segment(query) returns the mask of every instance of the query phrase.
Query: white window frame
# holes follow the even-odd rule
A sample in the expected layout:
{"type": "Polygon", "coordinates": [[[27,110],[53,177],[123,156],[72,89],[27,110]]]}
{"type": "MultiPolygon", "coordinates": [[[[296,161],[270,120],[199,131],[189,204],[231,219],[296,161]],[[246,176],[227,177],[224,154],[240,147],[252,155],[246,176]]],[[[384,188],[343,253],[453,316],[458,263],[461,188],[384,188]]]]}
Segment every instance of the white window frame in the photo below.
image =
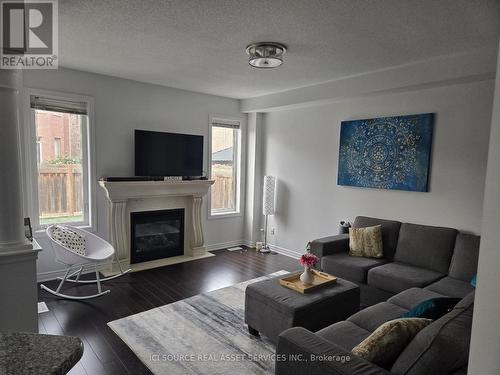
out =
{"type": "Polygon", "coordinates": [[[223,123],[233,124],[238,121],[239,125],[239,130],[236,141],[237,149],[234,164],[236,166],[235,201],[235,209],[231,211],[225,211],[213,212],[211,206],[211,189],[208,195],[207,193],[208,213],[208,219],[217,219],[242,216],[242,203],[243,197],[242,188],[243,184],[242,180],[244,171],[243,170],[244,164],[243,166],[244,144],[243,137],[245,129],[245,118],[223,115],[211,114],[209,118],[208,157],[208,177],[211,178],[212,174],[212,127],[214,123],[223,123]]]}
{"type": "Polygon", "coordinates": [[[84,217],[87,219],[82,222],[72,222],[67,224],[90,230],[89,231],[95,232],[97,228],[97,215],[96,192],[97,186],[95,156],[94,98],[89,96],[41,89],[24,88],[23,102],[21,138],[24,147],[24,151],[22,156],[25,174],[23,175],[25,203],[24,207],[25,215],[30,217],[32,225],[36,236],[43,233],[48,225],[41,225],[39,218],[38,189],[38,172],[36,142],[37,142],[35,120],[35,111],[31,109],[30,98],[32,95],[52,98],[60,100],[86,102],[87,104],[87,123],[81,126],[86,126],[87,130],[82,132],[82,155],[84,160],[87,160],[87,168],[83,168],[83,181],[88,181],[88,184],[84,184],[84,217]]]}

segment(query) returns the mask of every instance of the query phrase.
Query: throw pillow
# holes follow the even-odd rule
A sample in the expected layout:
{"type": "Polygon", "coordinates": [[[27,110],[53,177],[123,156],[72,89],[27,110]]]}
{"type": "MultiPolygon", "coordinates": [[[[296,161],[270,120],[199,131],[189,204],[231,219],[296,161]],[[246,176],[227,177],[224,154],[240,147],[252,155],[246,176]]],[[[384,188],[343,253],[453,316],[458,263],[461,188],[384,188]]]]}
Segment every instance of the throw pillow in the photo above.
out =
{"type": "Polygon", "coordinates": [[[433,298],[422,302],[401,316],[403,318],[425,318],[435,320],[440,318],[453,309],[455,305],[462,299],[458,298],[438,297],[440,298],[433,298]]]}
{"type": "Polygon", "coordinates": [[[471,279],[470,283],[474,288],[476,287],[477,279],[477,275],[476,275],[471,279]]]}
{"type": "Polygon", "coordinates": [[[376,226],[361,228],[349,228],[349,255],[354,256],[379,258],[383,257],[382,229],[380,224],[376,226]]]}
{"type": "Polygon", "coordinates": [[[386,369],[389,369],[406,346],[407,346],[417,333],[431,323],[431,319],[413,318],[407,318],[405,319],[396,319],[385,323],[380,326],[369,336],[358,345],[352,349],[352,353],[366,360],[386,369]]]}
{"type": "Polygon", "coordinates": [[[61,245],[71,251],[77,254],[84,256],[86,255],[86,241],[85,237],[74,231],[66,227],[62,226],[54,226],[51,232],[52,238],[61,245]]]}

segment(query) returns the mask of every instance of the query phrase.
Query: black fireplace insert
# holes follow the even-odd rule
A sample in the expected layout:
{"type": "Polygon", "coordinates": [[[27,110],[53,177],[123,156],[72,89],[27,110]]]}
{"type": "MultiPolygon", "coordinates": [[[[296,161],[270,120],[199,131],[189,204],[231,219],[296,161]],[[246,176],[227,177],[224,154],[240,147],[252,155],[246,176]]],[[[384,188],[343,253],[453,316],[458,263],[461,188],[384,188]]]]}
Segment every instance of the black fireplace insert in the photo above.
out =
{"type": "Polygon", "coordinates": [[[169,209],[167,210],[161,210],[138,212],[131,212],[131,263],[137,263],[183,255],[184,253],[184,209],[169,209]]]}

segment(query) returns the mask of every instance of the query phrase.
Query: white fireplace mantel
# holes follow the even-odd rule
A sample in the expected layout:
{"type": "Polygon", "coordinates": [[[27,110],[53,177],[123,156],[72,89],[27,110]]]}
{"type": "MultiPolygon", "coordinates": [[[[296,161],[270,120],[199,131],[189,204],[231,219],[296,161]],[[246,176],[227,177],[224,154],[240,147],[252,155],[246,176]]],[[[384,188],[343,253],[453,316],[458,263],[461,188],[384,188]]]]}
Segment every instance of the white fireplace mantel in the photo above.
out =
{"type": "Polygon", "coordinates": [[[119,261],[126,267],[130,266],[134,270],[150,268],[202,258],[210,255],[206,250],[203,233],[201,208],[204,196],[208,193],[210,186],[214,184],[214,180],[196,180],[192,181],[99,181],[100,186],[104,189],[109,202],[108,209],[108,228],[109,238],[117,253],[119,261]],[[184,255],[160,260],[130,265],[130,212],[159,210],[171,208],[185,208],[185,228],[184,255]]]}

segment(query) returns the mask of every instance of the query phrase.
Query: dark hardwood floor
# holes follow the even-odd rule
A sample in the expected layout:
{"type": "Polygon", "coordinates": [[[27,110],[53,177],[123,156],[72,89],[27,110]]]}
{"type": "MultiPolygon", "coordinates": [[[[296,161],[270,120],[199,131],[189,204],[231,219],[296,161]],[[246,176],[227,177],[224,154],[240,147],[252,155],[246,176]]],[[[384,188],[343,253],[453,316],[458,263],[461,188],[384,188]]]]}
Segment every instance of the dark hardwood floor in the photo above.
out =
{"type": "MultiPolygon", "coordinates": [[[[60,299],[44,291],[39,290],[39,301],[45,301],[50,311],[39,315],[39,333],[58,334],[77,336],[84,342],[84,354],[79,363],[69,373],[73,375],[80,374],[96,375],[105,374],[150,374],[149,370],[143,365],[135,355],[106,324],[111,321],[199,294],[231,285],[283,269],[291,271],[300,268],[297,260],[278,254],[260,254],[249,248],[247,252],[220,250],[214,252],[215,257],[149,270],[127,274],[120,278],[104,283],[104,289],[111,289],[111,294],[84,302],[60,299]]],[[[95,291],[95,285],[84,285],[74,286],[66,284],[65,292],[69,294],[85,294],[95,291]]],[[[44,284],[56,288],[57,282],[51,281],[44,284]]]]}

